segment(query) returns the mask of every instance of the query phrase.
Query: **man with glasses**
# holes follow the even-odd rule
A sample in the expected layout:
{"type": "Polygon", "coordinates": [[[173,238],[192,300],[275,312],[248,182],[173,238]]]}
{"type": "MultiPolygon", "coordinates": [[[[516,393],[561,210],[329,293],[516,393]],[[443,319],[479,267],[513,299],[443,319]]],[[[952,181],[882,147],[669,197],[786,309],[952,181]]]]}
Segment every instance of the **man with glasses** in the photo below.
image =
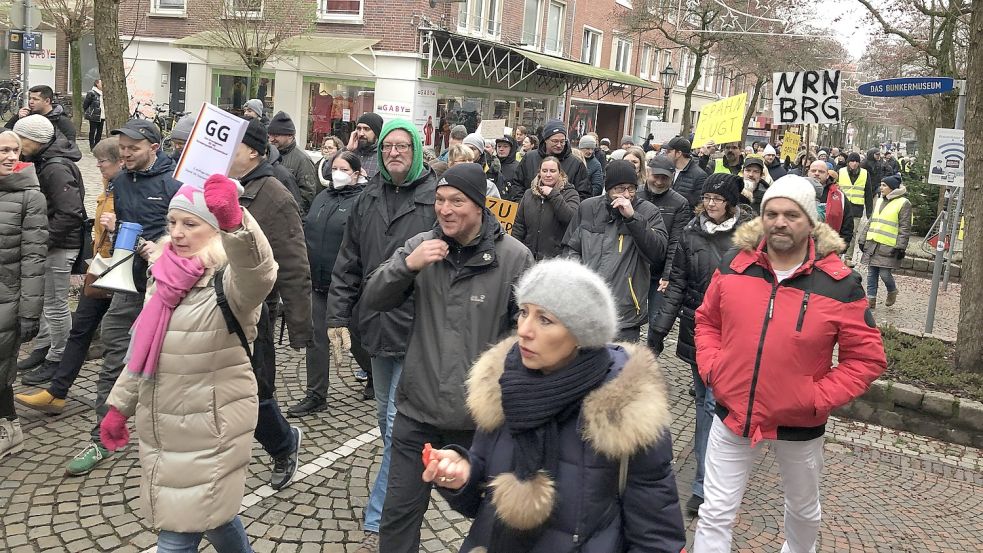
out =
{"type": "Polygon", "coordinates": [[[506,190],[502,194],[503,198],[516,202],[520,201],[524,193],[539,173],[541,163],[544,158],[553,156],[560,160],[561,169],[566,173],[569,182],[574,185],[582,200],[592,197],[588,170],[578,157],[572,155],[570,143],[567,138],[567,129],[562,120],[549,120],[543,130],[542,141],[537,150],[528,152],[523,158],[516,172],[515,177],[508,185],[506,190]]]}
{"type": "Polygon", "coordinates": [[[411,237],[432,229],[436,220],[434,208],[437,179],[432,170],[423,163],[422,142],[416,127],[409,120],[393,119],[383,126],[380,133],[378,154],[379,172],[371,178],[352,208],[332,275],[327,304],[328,337],[337,356],[352,343],[348,326],[354,325],[364,348],[370,354],[379,428],[383,439],[383,459],[365,511],[365,538],[356,553],[374,553],[378,548],[378,535],[388,482],[392,425],[396,414],[395,395],[412,326],[414,308],[413,295],[409,294],[400,307],[384,312],[369,309],[363,302],[362,288],[369,275],[411,237]]]}
{"type": "Polygon", "coordinates": [[[608,165],[605,180],[606,194],[582,201],[578,210],[570,222],[564,241],[564,252],[602,275],[611,287],[617,303],[620,327],[616,340],[634,342],[639,339],[641,325],[648,322],[648,301],[652,265],[661,266],[665,263],[668,235],[659,208],[637,196],[637,173],[633,164],[624,160],[615,160],[608,165]]]}

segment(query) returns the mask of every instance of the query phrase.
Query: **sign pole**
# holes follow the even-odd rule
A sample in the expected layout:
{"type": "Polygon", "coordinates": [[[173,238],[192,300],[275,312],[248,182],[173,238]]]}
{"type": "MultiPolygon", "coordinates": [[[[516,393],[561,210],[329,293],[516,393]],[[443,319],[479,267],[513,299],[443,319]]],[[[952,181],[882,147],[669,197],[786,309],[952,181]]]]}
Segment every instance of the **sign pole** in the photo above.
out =
{"type": "MultiPolygon", "coordinates": [[[[29,95],[28,91],[30,87],[29,77],[30,71],[30,52],[25,51],[21,53],[23,79],[22,77],[22,86],[21,90],[24,94],[24,105],[20,107],[27,107],[27,103],[29,95]]],[[[34,7],[33,0],[25,0],[24,5],[25,35],[29,33],[32,28],[31,13],[34,7]]]]}
{"type": "Polygon", "coordinates": [[[965,185],[959,188],[957,194],[956,207],[953,213],[953,220],[950,224],[950,245],[947,254],[946,263],[944,271],[942,286],[942,291],[948,291],[951,267],[953,262],[955,248],[958,240],[960,221],[962,214],[962,209],[965,185]]]}
{"type": "MultiPolygon", "coordinates": [[[[925,334],[933,333],[937,302],[945,252],[945,246],[949,233],[956,237],[956,233],[952,233],[948,221],[951,207],[952,193],[955,187],[946,187],[945,196],[945,205],[941,219],[941,226],[934,260],[933,271],[925,328],[925,334]]],[[[955,127],[956,130],[963,129],[966,113],[966,81],[958,81],[956,84],[959,90],[955,127]]],[[[955,245],[953,241],[952,248],[955,245]]]]}

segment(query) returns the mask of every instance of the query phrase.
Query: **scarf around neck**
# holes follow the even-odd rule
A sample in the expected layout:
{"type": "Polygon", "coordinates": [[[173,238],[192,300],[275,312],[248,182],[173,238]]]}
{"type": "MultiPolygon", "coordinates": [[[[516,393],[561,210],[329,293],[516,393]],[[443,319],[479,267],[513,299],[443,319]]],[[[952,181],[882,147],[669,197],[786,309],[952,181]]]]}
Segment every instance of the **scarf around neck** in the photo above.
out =
{"type": "Polygon", "coordinates": [[[167,243],[161,256],[151,267],[151,273],[155,280],[156,290],[141,311],[132,328],[131,350],[128,370],[145,378],[152,378],[156,371],[163,342],[174,310],[198,281],[204,273],[204,267],[198,257],[184,258],[174,253],[171,245],[167,243]]]}

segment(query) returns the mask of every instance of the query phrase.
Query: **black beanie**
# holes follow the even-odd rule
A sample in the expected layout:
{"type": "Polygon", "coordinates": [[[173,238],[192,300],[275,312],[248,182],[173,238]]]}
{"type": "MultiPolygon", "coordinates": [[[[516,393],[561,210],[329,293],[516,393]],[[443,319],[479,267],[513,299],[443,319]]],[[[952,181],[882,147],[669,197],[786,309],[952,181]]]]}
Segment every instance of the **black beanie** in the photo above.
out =
{"type": "Polygon", "coordinates": [[[736,207],[740,201],[744,183],[742,177],[728,173],[713,173],[707,177],[704,183],[702,194],[714,193],[722,196],[729,205],[736,207]]]}
{"type": "Polygon", "coordinates": [[[567,131],[565,124],[561,120],[555,119],[547,122],[542,133],[543,142],[555,134],[562,134],[566,139],[567,131]]]}
{"type": "Polygon", "coordinates": [[[279,111],[274,115],[269,124],[267,129],[269,134],[282,135],[287,135],[292,136],[296,134],[295,126],[289,115],[282,111],[279,111]]]}
{"type": "Polygon", "coordinates": [[[859,153],[855,152],[851,152],[847,157],[847,162],[858,162],[858,163],[862,161],[862,159],[859,153]]]}
{"type": "Polygon", "coordinates": [[[384,122],[381,116],[373,112],[369,112],[361,115],[356,122],[356,125],[360,124],[364,124],[372,130],[378,140],[380,136],[384,122]]]}
{"type": "Polygon", "coordinates": [[[638,182],[638,174],[633,164],[626,160],[614,160],[609,163],[605,170],[605,190],[607,191],[616,186],[624,184],[632,184],[637,186],[638,182]]]}
{"type": "Polygon", "coordinates": [[[485,206],[487,183],[485,174],[481,166],[476,163],[458,163],[444,172],[437,184],[437,188],[444,186],[449,186],[458,189],[481,208],[485,206]]]}
{"type": "Polygon", "coordinates": [[[268,133],[257,117],[250,120],[242,140],[242,143],[263,155],[266,151],[268,146],[268,133]]]}
{"type": "Polygon", "coordinates": [[[902,184],[902,178],[898,175],[893,175],[882,178],[882,183],[886,184],[893,190],[897,190],[902,184]]]}

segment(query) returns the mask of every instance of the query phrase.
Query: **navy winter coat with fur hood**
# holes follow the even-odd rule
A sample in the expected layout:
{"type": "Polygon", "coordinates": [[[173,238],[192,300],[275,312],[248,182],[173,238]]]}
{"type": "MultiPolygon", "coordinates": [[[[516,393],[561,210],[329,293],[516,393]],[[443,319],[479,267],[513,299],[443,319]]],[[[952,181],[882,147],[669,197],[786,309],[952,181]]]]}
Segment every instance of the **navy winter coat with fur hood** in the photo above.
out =
{"type": "Polygon", "coordinates": [[[579,416],[569,418],[559,429],[559,474],[541,475],[521,484],[512,474],[514,442],[504,417],[499,379],[504,370],[505,357],[517,340],[513,336],[492,347],[473,365],[468,382],[468,406],[478,428],[470,452],[471,471],[469,482],[457,492],[438,488],[454,509],[475,520],[460,551],[476,553],[489,545],[496,518],[514,528],[546,527],[531,551],[537,553],[681,552],[686,543],[672,463],[672,451],[666,387],[662,374],[647,347],[632,344],[608,345],[613,362],[604,383],[584,398],[579,416]],[[629,459],[626,488],[619,498],[619,474],[622,457],[629,459]]]}

